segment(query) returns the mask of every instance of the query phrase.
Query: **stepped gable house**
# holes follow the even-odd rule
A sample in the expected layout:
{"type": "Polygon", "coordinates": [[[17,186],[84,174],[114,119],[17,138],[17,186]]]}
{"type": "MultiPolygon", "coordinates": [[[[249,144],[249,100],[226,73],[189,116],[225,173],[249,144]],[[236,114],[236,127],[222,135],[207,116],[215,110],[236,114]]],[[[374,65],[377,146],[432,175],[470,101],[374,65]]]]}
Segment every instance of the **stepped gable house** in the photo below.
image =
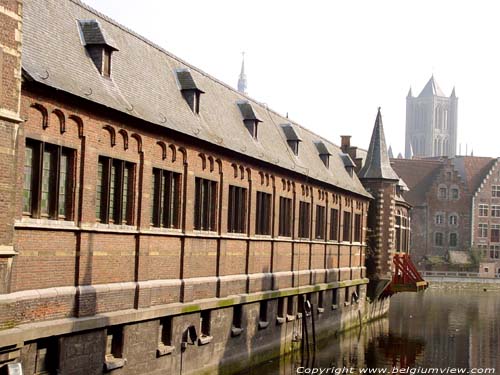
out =
{"type": "Polygon", "coordinates": [[[361,168],[339,147],[192,66],[76,0],[3,0],[0,5],[0,134],[0,370],[11,374],[21,369],[26,373],[97,374],[111,371],[122,374],[155,374],[188,373],[231,365],[232,372],[251,363],[289,351],[302,334],[301,325],[305,300],[311,301],[318,331],[329,332],[346,328],[386,312],[389,300],[378,300],[382,290],[367,296],[366,243],[373,240],[369,277],[390,282],[392,266],[391,256],[396,250],[407,251],[408,215],[396,174],[388,164],[380,112],[361,178],[371,193],[367,191],[355,172],[361,168]]]}
{"type": "Polygon", "coordinates": [[[500,173],[497,159],[486,157],[458,156],[453,158],[403,159],[391,159],[393,168],[404,180],[411,189],[403,195],[413,207],[411,214],[413,234],[411,240],[412,255],[416,262],[433,256],[446,257],[449,251],[464,251],[468,253],[472,250],[479,250],[483,262],[490,264],[482,266],[481,273],[500,273],[500,173]]]}

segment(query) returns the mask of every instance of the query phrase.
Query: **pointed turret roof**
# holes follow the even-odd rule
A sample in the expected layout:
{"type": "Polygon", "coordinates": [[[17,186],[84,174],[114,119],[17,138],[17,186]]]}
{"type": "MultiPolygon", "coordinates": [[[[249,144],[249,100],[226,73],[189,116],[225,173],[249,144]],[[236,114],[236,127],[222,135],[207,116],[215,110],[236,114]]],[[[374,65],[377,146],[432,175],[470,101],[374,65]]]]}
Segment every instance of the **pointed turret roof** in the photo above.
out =
{"type": "Polygon", "coordinates": [[[238,91],[242,93],[246,94],[247,84],[246,76],[245,72],[244,59],[244,51],[242,54],[242,61],[241,70],[238,82],[238,91]]]}
{"type": "Polygon", "coordinates": [[[392,147],[393,146],[389,145],[388,152],[388,156],[391,160],[392,159],[394,158],[393,149],[392,151],[392,147]]]}
{"type": "Polygon", "coordinates": [[[413,97],[412,93],[412,89],[410,85],[410,87],[407,95],[407,97],[413,97]]]}
{"type": "Polygon", "coordinates": [[[454,86],[451,94],[450,97],[455,98],[456,97],[455,88],[454,86]]]}
{"type": "Polygon", "coordinates": [[[425,86],[419,95],[419,97],[424,97],[437,96],[444,97],[446,96],[440,88],[438,84],[436,82],[433,75],[432,75],[430,79],[425,86]]]}
{"type": "Polygon", "coordinates": [[[359,173],[359,179],[377,179],[398,181],[399,178],[392,168],[390,164],[385,138],[381,114],[379,107],[372,135],[364,166],[359,173]]]}

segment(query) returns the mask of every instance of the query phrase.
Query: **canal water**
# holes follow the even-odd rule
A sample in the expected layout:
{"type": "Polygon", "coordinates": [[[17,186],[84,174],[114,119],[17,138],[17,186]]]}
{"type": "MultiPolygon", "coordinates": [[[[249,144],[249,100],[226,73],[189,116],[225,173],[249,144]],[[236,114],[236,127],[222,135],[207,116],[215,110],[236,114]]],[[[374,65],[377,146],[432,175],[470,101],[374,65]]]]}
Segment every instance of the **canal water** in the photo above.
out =
{"type": "Polygon", "coordinates": [[[391,307],[388,316],[322,342],[315,354],[308,359],[296,353],[272,361],[246,371],[247,375],[264,375],[308,373],[307,368],[345,368],[355,374],[362,373],[362,369],[371,368],[386,368],[389,374],[396,368],[407,368],[418,373],[425,373],[425,369],[436,368],[444,374],[452,368],[463,369],[476,369],[477,373],[485,373],[483,369],[493,368],[500,374],[500,291],[485,291],[481,288],[472,290],[438,289],[431,288],[422,293],[402,293],[394,296],[391,300],[391,307]]]}

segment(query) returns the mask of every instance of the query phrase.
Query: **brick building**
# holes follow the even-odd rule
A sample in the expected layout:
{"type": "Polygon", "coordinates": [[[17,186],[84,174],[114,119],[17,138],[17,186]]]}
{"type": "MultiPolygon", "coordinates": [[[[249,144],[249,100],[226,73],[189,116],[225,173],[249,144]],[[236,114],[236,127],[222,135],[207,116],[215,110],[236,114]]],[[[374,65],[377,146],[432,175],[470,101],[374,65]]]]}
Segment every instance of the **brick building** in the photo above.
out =
{"type": "Polygon", "coordinates": [[[22,367],[24,373],[96,374],[112,371],[117,374],[141,374],[190,373],[230,365],[232,371],[291,350],[300,336],[305,300],[312,301],[319,331],[324,333],[344,329],[386,312],[389,300],[380,298],[383,287],[367,293],[371,303],[365,302],[369,280],[387,287],[393,272],[392,253],[407,251],[409,205],[402,199],[400,181],[388,163],[380,111],[363,168],[357,156],[358,166],[342,149],[167,52],[76,0],[1,0],[0,68],[0,163],[0,371],[12,373],[22,367]],[[364,266],[368,246],[368,268],[364,266]]]}
{"type": "Polygon", "coordinates": [[[450,251],[461,251],[469,253],[473,250],[479,250],[482,261],[490,263],[486,272],[499,273],[498,261],[499,257],[500,234],[500,179],[497,159],[485,157],[459,156],[454,158],[424,159],[391,159],[393,168],[404,180],[411,189],[403,195],[413,207],[411,214],[412,228],[411,250],[415,261],[420,262],[425,258],[436,256],[443,258],[447,257],[450,251]]]}

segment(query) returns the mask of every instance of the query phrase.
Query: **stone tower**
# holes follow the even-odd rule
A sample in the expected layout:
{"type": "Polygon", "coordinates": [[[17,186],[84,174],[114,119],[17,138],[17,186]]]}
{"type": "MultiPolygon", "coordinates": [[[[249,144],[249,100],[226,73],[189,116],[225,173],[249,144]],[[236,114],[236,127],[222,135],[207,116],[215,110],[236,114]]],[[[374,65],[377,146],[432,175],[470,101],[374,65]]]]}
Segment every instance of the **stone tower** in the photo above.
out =
{"type": "Polygon", "coordinates": [[[456,155],[457,135],[457,107],[458,99],[455,94],[455,87],[449,97],[445,95],[436,82],[433,76],[432,76],[421,92],[417,97],[413,97],[411,87],[408,93],[406,101],[406,125],[405,148],[405,158],[410,158],[413,150],[413,156],[420,157],[426,157],[445,156],[452,157],[456,155]]]}
{"type": "Polygon", "coordinates": [[[247,85],[247,81],[245,72],[244,59],[244,52],[243,54],[242,61],[241,70],[238,82],[238,91],[241,93],[246,94],[247,85]]]}
{"type": "Polygon", "coordinates": [[[389,283],[392,277],[392,255],[394,251],[394,220],[396,189],[399,180],[398,176],[391,167],[386,144],[381,114],[379,107],[365,163],[358,175],[365,189],[373,195],[374,199],[370,205],[368,215],[368,227],[372,230],[368,238],[368,246],[366,263],[367,269],[367,275],[375,284],[379,283],[383,287],[389,283]]]}
{"type": "MultiPolygon", "coordinates": [[[[20,117],[21,75],[22,2],[13,0],[11,1],[2,1],[0,8],[0,23],[2,30],[0,41],[0,165],[7,166],[15,166],[18,159],[16,147],[20,125],[22,121],[20,117]]],[[[10,270],[13,258],[16,254],[13,244],[16,191],[16,167],[4,168],[0,174],[0,294],[9,293],[10,270]]]]}

